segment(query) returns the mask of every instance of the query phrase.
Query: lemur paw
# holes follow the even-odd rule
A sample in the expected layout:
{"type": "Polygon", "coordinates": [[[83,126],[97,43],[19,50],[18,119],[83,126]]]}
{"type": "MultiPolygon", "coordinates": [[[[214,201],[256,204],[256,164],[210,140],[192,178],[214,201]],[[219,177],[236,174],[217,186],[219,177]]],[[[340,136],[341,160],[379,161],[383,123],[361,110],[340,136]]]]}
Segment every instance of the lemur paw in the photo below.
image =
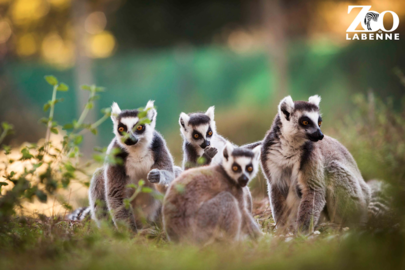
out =
{"type": "Polygon", "coordinates": [[[152,183],[156,183],[155,184],[160,182],[160,171],[157,169],[153,169],[148,173],[147,177],[148,181],[152,183]]]}
{"type": "Polygon", "coordinates": [[[213,158],[218,152],[218,150],[214,147],[206,147],[204,150],[204,152],[208,157],[213,158]]]}

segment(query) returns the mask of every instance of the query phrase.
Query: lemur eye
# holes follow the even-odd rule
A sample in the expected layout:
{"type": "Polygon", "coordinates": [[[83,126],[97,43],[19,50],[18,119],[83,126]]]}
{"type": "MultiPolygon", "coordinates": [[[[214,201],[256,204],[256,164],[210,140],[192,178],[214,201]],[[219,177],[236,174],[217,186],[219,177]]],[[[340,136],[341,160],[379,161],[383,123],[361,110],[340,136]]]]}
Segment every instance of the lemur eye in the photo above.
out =
{"type": "Polygon", "coordinates": [[[199,138],[199,134],[194,134],[194,138],[197,139],[199,138]]]}
{"type": "Polygon", "coordinates": [[[119,132],[124,132],[125,128],[124,130],[124,127],[119,127],[118,131],[119,129],[119,132]]]}
{"type": "Polygon", "coordinates": [[[139,125],[137,128],[138,131],[142,131],[144,128],[144,126],[143,125],[139,125]]]}
{"type": "Polygon", "coordinates": [[[248,172],[252,172],[253,171],[253,167],[252,166],[248,166],[247,169],[248,172]]]}
{"type": "Polygon", "coordinates": [[[320,128],[322,124],[322,121],[319,121],[318,124],[320,128]]]}
{"type": "Polygon", "coordinates": [[[233,166],[232,169],[234,172],[238,171],[238,167],[237,166],[233,166]]]}
{"type": "Polygon", "coordinates": [[[302,124],[306,126],[307,125],[310,123],[307,121],[303,121],[302,124]]]}
{"type": "Polygon", "coordinates": [[[209,131],[208,134],[210,136],[212,136],[213,132],[211,131],[209,131]]]}

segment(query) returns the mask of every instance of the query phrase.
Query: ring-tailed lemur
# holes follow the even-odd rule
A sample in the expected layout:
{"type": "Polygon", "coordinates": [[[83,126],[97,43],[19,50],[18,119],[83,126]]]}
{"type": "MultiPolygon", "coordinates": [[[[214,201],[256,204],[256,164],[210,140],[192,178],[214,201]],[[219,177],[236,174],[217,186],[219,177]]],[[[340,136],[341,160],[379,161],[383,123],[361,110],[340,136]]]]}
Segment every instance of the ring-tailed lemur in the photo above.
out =
{"type": "Polygon", "coordinates": [[[228,142],[222,153],[223,158],[221,164],[206,166],[187,170],[174,180],[165,197],[163,205],[163,221],[165,230],[169,239],[176,242],[187,242],[203,244],[216,240],[239,240],[248,236],[254,238],[262,234],[258,225],[251,215],[244,190],[251,179],[255,177],[259,166],[260,146],[256,147],[253,151],[245,148],[237,148],[228,142]]]}
{"type": "Polygon", "coordinates": [[[283,227],[287,229],[310,231],[317,225],[322,212],[333,222],[348,224],[363,224],[367,219],[368,205],[370,201],[370,188],[363,179],[355,161],[347,149],[335,139],[323,135],[321,128],[322,120],[319,110],[320,96],[311,96],[308,102],[302,101],[293,102],[292,98],[289,96],[282,99],[278,107],[278,112],[270,129],[264,139],[262,146],[261,165],[268,182],[268,190],[272,212],[278,228],[283,227]]]}
{"type": "Polygon", "coordinates": [[[110,211],[115,226],[120,221],[127,222],[134,231],[141,227],[143,221],[155,222],[160,214],[161,203],[149,193],[139,193],[131,203],[133,211],[124,205],[124,199],[129,198],[134,193],[134,189],[125,187],[132,183],[137,184],[141,179],[146,180],[144,184],[155,192],[165,193],[167,187],[181,170],[173,165],[173,159],[162,136],[155,130],[157,113],[153,106],[153,101],[149,101],[145,108],[150,124],[139,124],[138,110],[127,110],[121,111],[117,104],[113,102],[112,109],[113,132],[115,136],[108,148],[107,154],[117,151],[114,157],[122,159],[123,164],[106,164],[95,172],[91,181],[89,192],[89,199],[92,218],[99,224],[100,219],[107,216],[110,211]]]}
{"type": "MultiPolygon", "coordinates": [[[[183,168],[184,170],[201,165],[220,164],[223,155],[217,155],[218,152],[222,152],[225,146],[228,141],[217,133],[216,128],[216,124],[214,118],[214,111],[215,107],[211,105],[205,113],[193,113],[187,114],[183,112],[180,115],[179,121],[181,134],[183,138],[183,168]],[[198,164],[198,158],[203,157],[204,164],[198,164]]],[[[245,148],[252,149],[261,144],[261,141],[241,146],[245,148]]]]}

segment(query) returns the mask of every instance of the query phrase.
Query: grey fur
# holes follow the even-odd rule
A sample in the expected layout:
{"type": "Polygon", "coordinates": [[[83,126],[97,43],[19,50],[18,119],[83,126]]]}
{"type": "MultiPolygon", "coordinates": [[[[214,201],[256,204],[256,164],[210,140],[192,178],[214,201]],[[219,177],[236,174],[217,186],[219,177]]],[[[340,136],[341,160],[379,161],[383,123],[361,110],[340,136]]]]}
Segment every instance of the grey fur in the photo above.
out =
{"type": "Polygon", "coordinates": [[[301,230],[305,232],[312,231],[323,215],[333,222],[344,224],[364,224],[367,220],[368,205],[370,200],[370,188],[363,179],[355,161],[347,149],[336,140],[327,136],[323,137],[316,121],[319,114],[319,105],[320,97],[315,96],[310,98],[310,102],[299,101],[294,103],[289,96],[280,102],[279,109],[272,126],[263,141],[261,163],[264,173],[268,181],[269,194],[273,216],[279,228],[290,230],[301,230]],[[303,126],[299,121],[304,116],[312,117],[314,125],[303,126]],[[308,135],[317,134],[319,141],[313,142],[308,135]]]}
{"type": "Polygon", "coordinates": [[[246,237],[257,238],[262,234],[258,225],[251,215],[252,203],[250,192],[245,183],[241,186],[239,180],[243,174],[250,179],[254,177],[257,172],[260,153],[260,148],[255,149],[255,154],[242,157],[232,155],[233,146],[229,146],[231,150],[227,159],[223,159],[222,164],[206,166],[187,170],[174,180],[165,197],[163,207],[163,218],[165,230],[169,239],[175,242],[186,242],[198,244],[207,244],[217,240],[226,241],[241,240],[246,237]],[[235,162],[243,167],[248,163],[255,169],[250,173],[244,169],[240,172],[233,172],[231,168],[235,162]]]}
{"type": "Polygon", "coordinates": [[[107,154],[111,154],[114,149],[120,150],[114,157],[122,159],[123,163],[119,164],[106,163],[103,168],[98,169],[94,174],[90,186],[89,194],[92,217],[99,225],[101,220],[108,217],[109,212],[114,223],[117,227],[121,222],[128,225],[134,231],[144,226],[145,222],[159,222],[160,216],[161,202],[149,193],[139,193],[131,203],[129,208],[125,207],[124,200],[131,197],[134,192],[134,188],[127,188],[128,184],[138,184],[141,179],[145,180],[145,186],[151,188],[153,193],[165,193],[168,186],[175,177],[180,173],[181,169],[174,166],[172,157],[163,138],[155,129],[157,111],[153,107],[153,102],[149,102],[145,108],[149,107],[148,116],[151,120],[151,124],[146,124],[143,131],[137,133],[133,131],[137,121],[137,110],[121,112],[116,104],[113,104],[113,111],[112,118],[114,125],[114,132],[116,136],[112,141],[108,147],[107,154]],[[131,135],[137,143],[128,145],[121,141],[122,132],[118,132],[118,127],[124,125],[132,125],[126,127],[127,132],[132,132],[131,135]]]}

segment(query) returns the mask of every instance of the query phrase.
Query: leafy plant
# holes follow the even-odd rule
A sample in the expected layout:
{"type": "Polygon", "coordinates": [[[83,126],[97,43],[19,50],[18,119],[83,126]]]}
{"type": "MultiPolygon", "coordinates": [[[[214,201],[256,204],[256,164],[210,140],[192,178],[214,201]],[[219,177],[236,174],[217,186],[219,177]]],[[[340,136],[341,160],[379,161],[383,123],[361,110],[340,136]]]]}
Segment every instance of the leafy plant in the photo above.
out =
{"type": "MultiPolygon", "coordinates": [[[[79,160],[81,155],[79,147],[83,139],[83,134],[90,132],[97,135],[97,127],[109,117],[111,112],[109,108],[101,110],[103,115],[100,119],[93,123],[85,123],[86,116],[94,107],[94,102],[99,98],[98,93],[104,91],[102,87],[83,85],[82,90],[90,92],[88,100],[78,120],[74,120],[70,123],[63,125],[64,133],[63,138],[57,137],[51,141],[51,134],[60,134],[60,130],[58,122],[54,118],[54,113],[57,104],[64,100],[57,97],[58,92],[67,92],[70,88],[65,84],[60,82],[53,76],[45,76],[45,80],[53,87],[52,99],[45,104],[43,108],[46,113],[49,109],[49,114],[48,118],[42,118],[41,122],[47,126],[45,140],[33,144],[23,145],[20,151],[20,158],[15,160],[11,158],[11,146],[2,145],[4,156],[3,165],[0,169],[0,173],[4,180],[0,182],[0,188],[11,184],[12,188],[8,189],[0,199],[0,222],[9,219],[15,212],[17,208],[22,208],[22,202],[25,200],[32,201],[35,197],[41,202],[47,202],[49,196],[54,195],[59,188],[67,188],[72,181],[77,181],[88,186],[90,176],[86,170],[91,165],[91,161],[83,164],[79,160]],[[17,163],[22,168],[18,171],[10,170],[10,166],[17,163]]],[[[6,136],[12,134],[13,130],[11,125],[6,123],[2,123],[2,132],[0,136],[0,145],[6,136]]],[[[68,210],[73,209],[67,202],[61,201],[61,204],[68,210]]]]}

